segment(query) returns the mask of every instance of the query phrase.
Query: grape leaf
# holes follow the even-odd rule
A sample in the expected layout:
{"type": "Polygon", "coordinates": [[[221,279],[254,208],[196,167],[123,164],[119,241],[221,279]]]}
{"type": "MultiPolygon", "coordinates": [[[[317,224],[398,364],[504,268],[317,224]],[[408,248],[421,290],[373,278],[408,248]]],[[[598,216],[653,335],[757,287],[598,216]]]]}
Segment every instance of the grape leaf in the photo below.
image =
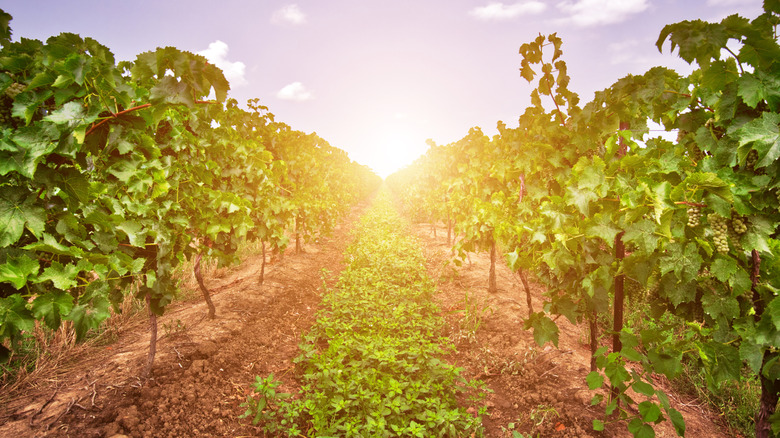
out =
{"type": "Polygon", "coordinates": [[[672,244],[667,247],[667,255],[660,260],[660,268],[662,275],[673,271],[679,281],[685,283],[689,282],[697,276],[703,260],[698,251],[697,245],[690,241],[684,248],[679,244],[672,244]]]}
{"type": "Polygon", "coordinates": [[[145,230],[142,224],[136,221],[132,220],[123,221],[123,222],[116,226],[116,228],[122,231],[127,235],[131,245],[138,247],[144,247],[145,245],[147,230],[145,230]]]}
{"type": "Polygon", "coordinates": [[[752,144],[753,149],[757,150],[759,159],[756,165],[757,168],[765,167],[770,165],[780,157],[780,126],[780,114],[767,112],[763,112],[760,117],[746,123],[735,132],[740,147],[747,144],[752,144]]]}
{"type": "Polygon", "coordinates": [[[558,342],[559,330],[557,325],[552,320],[542,313],[534,313],[531,317],[525,324],[526,328],[533,328],[534,330],[533,335],[535,340],[539,346],[543,346],[546,342],[552,342],[557,348],[558,342]]]}
{"type": "Polygon", "coordinates": [[[719,23],[710,23],[699,20],[688,20],[677,23],[666,25],[662,30],[656,43],[657,48],[661,51],[664,43],[669,37],[672,51],[679,47],[679,56],[689,63],[695,61],[701,66],[708,66],[712,60],[719,60],[721,48],[726,46],[729,37],[724,26],[719,23]]]}
{"type": "Polygon", "coordinates": [[[734,275],[737,271],[737,264],[735,259],[727,257],[718,256],[711,266],[710,272],[721,282],[725,282],[734,275]]]}
{"type": "Polygon", "coordinates": [[[648,383],[644,382],[640,380],[636,380],[632,385],[632,389],[638,393],[652,397],[655,393],[653,386],[648,383]]]}
{"type": "Polygon", "coordinates": [[[587,227],[585,231],[587,237],[597,237],[603,240],[604,244],[611,248],[614,245],[615,237],[621,230],[614,226],[610,217],[606,215],[597,214],[593,217],[595,223],[587,227]]]}
{"type": "Polygon", "coordinates": [[[770,316],[771,320],[774,325],[776,330],[780,330],[780,297],[774,297],[765,308],[764,314],[770,316]]]}
{"type": "Polygon", "coordinates": [[[515,250],[506,254],[505,255],[508,265],[513,272],[517,272],[520,267],[521,267],[520,263],[519,250],[515,250]]]}
{"type": "Polygon", "coordinates": [[[89,303],[80,303],[74,306],[71,311],[64,319],[72,321],[76,332],[76,337],[79,341],[83,339],[89,329],[98,329],[101,322],[110,316],[109,307],[110,309],[110,303],[106,297],[102,296],[92,298],[89,303]]]}
{"type": "Polygon", "coordinates": [[[81,124],[88,124],[93,122],[97,118],[94,116],[87,118],[85,116],[84,107],[78,102],[72,101],[66,103],[61,107],[45,117],[44,120],[52,122],[56,124],[64,124],[70,127],[74,127],[81,124]]]}
{"type": "Polygon", "coordinates": [[[69,293],[63,292],[49,292],[39,296],[32,302],[32,311],[36,319],[43,319],[48,327],[55,330],[60,327],[61,320],[61,316],[69,314],[73,307],[73,298],[69,293]]]}
{"type": "Polygon", "coordinates": [[[590,202],[598,200],[598,196],[593,191],[585,189],[580,189],[570,186],[567,189],[567,196],[568,202],[577,207],[580,213],[587,216],[591,213],[589,208],[590,202]]]}
{"type": "Polygon", "coordinates": [[[763,70],[759,70],[754,73],[746,73],[740,76],[738,83],[738,94],[746,104],[755,109],[761,101],[766,101],[772,111],[777,111],[780,100],[780,78],[766,74],[763,70]]]}
{"type": "Polygon", "coordinates": [[[767,253],[771,252],[769,241],[770,237],[776,232],[775,229],[776,223],[770,218],[763,216],[755,216],[751,218],[748,230],[742,238],[741,241],[746,251],[756,250],[767,253]]]}
{"type": "Polygon", "coordinates": [[[667,413],[672,422],[676,432],[680,436],[685,436],[686,425],[683,417],[681,413],[677,410],[673,408],[668,408],[667,413]]]}
{"type": "Polygon", "coordinates": [[[11,37],[12,33],[10,25],[10,21],[12,20],[12,16],[4,11],[0,10],[0,45],[4,45],[10,42],[11,37]]]}
{"type": "Polygon", "coordinates": [[[670,183],[666,181],[661,181],[652,187],[652,194],[654,214],[657,223],[661,224],[664,212],[673,208],[673,206],[670,201],[670,194],[672,190],[672,187],[670,183]]]}
{"type": "Polygon", "coordinates": [[[708,192],[713,193],[727,201],[731,201],[732,197],[729,183],[719,178],[716,174],[709,172],[697,172],[689,175],[684,182],[687,187],[694,186],[694,188],[705,188],[708,192]]]}
{"type": "Polygon", "coordinates": [[[53,95],[53,91],[47,89],[43,90],[38,90],[26,91],[17,96],[14,100],[12,107],[12,115],[20,118],[24,120],[26,125],[29,125],[34,115],[35,115],[42,104],[53,95]]]}
{"type": "Polygon", "coordinates": [[[0,266],[0,282],[5,282],[10,283],[18,290],[25,286],[29,278],[36,276],[39,270],[39,265],[38,261],[31,258],[26,255],[21,255],[17,257],[11,256],[7,258],[6,262],[0,266]]]}
{"type": "Polygon", "coordinates": [[[649,349],[647,355],[648,358],[654,367],[655,371],[662,373],[669,378],[672,378],[679,374],[682,370],[681,363],[681,357],[676,355],[671,355],[666,352],[655,349],[649,349]]]}
{"type": "Polygon", "coordinates": [[[76,285],[77,283],[76,278],[80,270],[74,264],[66,264],[64,265],[54,260],[51,265],[44,269],[43,273],[38,276],[37,282],[42,282],[51,280],[56,288],[62,290],[66,290],[76,285]]]}
{"type": "Polygon", "coordinates": [[[655,422],[661,418],[661,411],[658,405],[651,401],[644,401],[639,404],[638,408],[641,416],[644,421],[649,423],[655,422]]]}
{"type": "Polygon", "coordinates": [[[716,362],[713,371],[713,377],[717,383],[728,380],[739,380],[742,363],[740,359],[738,349],[729,345],[724,344],[713,341],[706,345],[713,350],[716,362]]]}
{"type": "Polygon", "coordinates": [[[589,373],[586,377],[586,381],[589,389],[594,390],[602,387],[604,379],[602,375],[595,371],[589,373]]]}
{"type": "Polygon", "coordinates": [[[0,298],[0,339],[9,338],[13,343],[19,336],[22,331],[31,331],[34,327],[34,318],[31,312],[26,306],[26,300],[18,294],[14,294],[8,297],[0,298]]]}
{"type": "Polygon", "coordinates": [[[29,194],[25,190],[8,187],[0,187],[0,247],[6,247],[15,243],[19,240],[26,227],[33,235],[37,237],[41,235],[45,227],[46,215],[45,210],[41,207],[36,205],[34,196],[26,196],[29,194]]]}
{"type": "Polygon", "coordinates": [[[730,320],[738,316],[739,316],[739,302],[733,296],[726,294],[720,294],[716,291],[707,290],[703,294],[701,299],[703,310],[714,319],[722,316],[730,320]]]}
{"type": "Polygon", "coordinates": [[[764,352],[764,348],[756,343],[744,340],[740,343],[739,350],[739,357],[746,362],[754,373],[759,374],[763,360],[764,352]]]}
{"type": "Polygon", "coordinates": [[[23,249],[28,250],[47,252],[53,254],[80,258],[85,253],[81,248],[74,246],[67,246],[59,242],[51,235],[47,233],[42,233],[43,241],[37,241],[23,247],[23,249]]]}
{"type": "Polygon", "coordinates": [[[656,227],[651,220],[641,219],[636,222],[629,224],[625,231],[625,235],[623,237],[624,242],[636,244],[643,252],[651,252],[655,250],[658,244],[659,238],[655,232],[656,227]]]}
{"type": "Polygon", "coordinates": [[[194,106],[193,92],[190,86],[183,82],[179,82],[176,78],[169,76],[163,76],[159,83],[151,88],[150,98],[153,103],[183,104],[189,106],[194,106]]]}

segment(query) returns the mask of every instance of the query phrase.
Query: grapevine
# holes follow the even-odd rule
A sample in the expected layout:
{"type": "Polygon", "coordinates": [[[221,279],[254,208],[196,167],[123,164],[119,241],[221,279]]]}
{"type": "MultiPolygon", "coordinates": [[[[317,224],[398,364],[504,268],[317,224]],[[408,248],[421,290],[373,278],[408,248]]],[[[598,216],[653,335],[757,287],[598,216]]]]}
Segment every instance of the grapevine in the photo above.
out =
{"type": "Polygon", "coordinates": [[[63,33],[44,41],[4,42],[0,57],[0,123],[0,174],[4,181],[0,189],[0,359],[16,349],[38,321],[54,330],[65,320],[72,321],[78,341],[100,325],[124,296],[134,290],[136,299],[148,305],[152,335],[145,375],[150,373],[155,354],[156,320],[177,295],[173,270],[186,258],[213,257],[224,263],[236,262],[235,252],[241,242],[256,240],[284,249],[292,210],[313,209],[307,228],[325,234],[352,204],[378,186],[379,178],[315,135],[308,135],[273,120],[274,115],[250,103],[250,111],[241,110],[234,101],[226,101],[229,85],[222,72],[203,57],[171,47],[139,54],[134,61],[117,64],[110,50],[93,39],[63,33]],[[274,139],[285,138],[285,157],[273,154],[274,139]],[[286,178],[288,167],[306,176],[291,183],[286,178]],[[35,88],[30,90],[19,78],[34,78],[35,88]],[[203,101],[212,89],[217,97],[216,101],[203,101]],[[315,200],[317,209],[306,203],[315,200]]]}
{"type": "MultiPolygon", "coordinates": [[[[613,352],[595,347],[589,386],[594,390],[604,382],[599,370],[609,369],[610,398],[606,402],[606,415],[620,411],[634,436],[651,436],[654,417],[633,418],[619,406],[636,402],[624,392],[630,387],[645,389],[644,395],[659,397],[658,411],[671,420],[680,436],[686,432],[682,415],[664,402],[665,394],[644,385],[648,377],[625,365],[633,361],[647,373],[662,373],[672,378],[681,372],[681,363],[692,350],[707,358],[703,366],[713,383],[742,379],[742,369],[748,369],[762,381],[761,409],[756,414],[756,436],[763,438],[780,429],[775,411],[780,394],[780,375],[769,372],[779,358],[773,321],[780,317],[775,291],[780,287],[777,260],[780,201],[780,150],[777,145],[780,105],[767,81],[777,81],[780,50],[775,36],[780,10],[775,2],[764,2],[764,13],[753,20],[734,15],[716,23],[690,20],[665,26],[656,45],[660,51],[667,45],[696,70],[688,77],[660,67],[621,79],[581,106],[570,89],[557,35],[541,36],[521,47],[521,76],[536,87],[531,93],[532,105],[520,116],[516,130],[498,122],[498,135],[478,149],[472,131],[462,140],[444,147],[450,154],[431,150],[405,174],[424,174],[446,162],[446,157],[457,157],[456,174],[443,176],[439,185],[450,189],[437,201],[456,211],[468,239],[470,229],[491,230],[503,248],[511,268],[531,270],[548,289],[545,311],[531,313],[525,324],[539,344],[558,341],[557,315],[595,327],[596,316],[609,311],[612,297],[618,315],[617,289],[623,276],[650,289],[646,302],[638,302],[654,319],[671,312],[678,321],[695,323],[700,329],[679,342],[670,337],[622,330],[618,338],[642,345],[630,351],[613,342],[613,352]],[[676,142],[640,135],[650,120],[678,133],[676,142]],[[632,250],[624,262],[617,253],[623,243],[632,250]],[[483,200],[488,198],[497,202],[488,217],[483,200]],[[725,46],[727,42],[742,45],[738,56],[725,46]],[[524,181],[522,202],[516,203],[520,180],[524,181]],[[555,104],[545,108],[542,96],[550,96],[555,104]],[[705,214],[708,228],[700,232],[701,216],[705,214]],[[689,193],[696,193],[696,205],[691,204],[689,193]],[[687,204],[685,215],[676,205],[687,204]]],[[[410,193],[436,193],[436,188],[398,174],[387,179],[393,189],[410,193]]],[[[409,207],[425,218],[431,207],[415,202],[409,207]]],[[[594,429],[603,430],[606,422],[594,420],[594,429]]]]}

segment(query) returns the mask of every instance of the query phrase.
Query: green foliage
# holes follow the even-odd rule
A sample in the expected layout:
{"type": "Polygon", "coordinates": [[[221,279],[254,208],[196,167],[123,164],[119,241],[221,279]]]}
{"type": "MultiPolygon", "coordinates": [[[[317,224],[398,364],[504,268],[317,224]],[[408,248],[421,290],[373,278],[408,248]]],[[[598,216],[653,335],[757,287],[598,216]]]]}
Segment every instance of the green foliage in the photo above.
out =
{"type": "Polygon", "coordinates": [[[376,188],[380,178],[313,134],[307,135],[274,121],[273,115],[253,100],[246,111],[227,98],[229,85],[222,72],[203,57],[168,46],[138,55],[134,61],[117,64],[110,50],[94,40],[66,33],[41,41],[25,39],[10,43],[9,16],[0,10],[0,177],[0,346],[12,348],[38,319],[55,329],[63,319],[73,321],[79,340],[109,315],[108,307],[117,306],[131,281],[139,283],[137,298],[147,299],[153,312],[161,315],[176,293],[173,269],[196,252],[205,253],[223,264],[235,261],[235,252],[242,241],[262,241],[281,249],[288,243],[285,234],[295,216],[305,216],[308,233],[326,233],[350,206],[376,188]],[[213,91],[217,101],[202,101],[213,91]]]}

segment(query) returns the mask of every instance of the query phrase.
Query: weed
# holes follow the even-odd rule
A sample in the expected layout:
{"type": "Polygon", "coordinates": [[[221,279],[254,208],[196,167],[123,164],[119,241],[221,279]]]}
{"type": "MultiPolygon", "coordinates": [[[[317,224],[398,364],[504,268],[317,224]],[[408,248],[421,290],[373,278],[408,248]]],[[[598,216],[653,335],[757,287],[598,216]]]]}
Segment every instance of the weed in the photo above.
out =
{"type": "MultiPolygon", "coordinates": [[[[511,422],[505,427],[501,427],[502,432],[501,434],[501,438],[539,438],[540,436],[538,433],[535,437],[530,433],[526,435],[516,430],[517,425],[515,422],[511,422]]],[[[522,419],[517,421],[522,422],[522,419]]]]}
{"type": "Polygon", "coordinates": [[[484,318],[488,312],[492,314],[493,310],[488,304],[486,299],[480,302],[476,300],[472,295],[471,299],[467,290],[464,297],[458,304],[462,308],[456,311],[463,314],[460,323],[460,328],[461,338],[465,338],[471,343],[476,342],[476,335],[482,323],[484,318]]]}
{"type": "Polygon", "coordinates": [[[238,418],[246,418],[253,415],[252,421],[254,425],[262,424],[265,432],[278,432],[280,422],[276,421],[279,414],[278,409],[283,405],[283,401],[290,398],[291,394],[277,392],[276,388],[281,385],[281,382],[274,379],[273,373],[272,373],[264,379],[257,375],[254,385],[254,390],[255,396],[248,395],[245,403],[241,404],[241,407],[247,407],[246,411],[238,418]]]}
{"type": "Polygon", "coordinates": [[[547,419],[553,416],[557,417],[561,416],[554,407],[545,404],[541,404],[530,410],[527,414],[524,414],[532,424],[534,427],[538,427],[542,425],[547,419]]]}
{"type": "Polygon", "coordinates": [[[165,334],[164,336],[169,336],[178,334],[186,331],[186,325],[179,319],[174,320],[167,323],[163,323],[163,330],[165,334]]]}

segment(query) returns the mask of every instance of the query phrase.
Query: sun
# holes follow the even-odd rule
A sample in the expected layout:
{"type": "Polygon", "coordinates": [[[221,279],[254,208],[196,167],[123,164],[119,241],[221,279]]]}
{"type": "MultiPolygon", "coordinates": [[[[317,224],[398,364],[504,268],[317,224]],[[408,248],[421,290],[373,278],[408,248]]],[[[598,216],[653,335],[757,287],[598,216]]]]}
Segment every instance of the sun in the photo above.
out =
{"type": "Polygon", "coordinates": [[[426,137],[422,132],[403,119],[387,123],[372,134],[373,140],[364,162],[383,178],[410,164],[427,150],[426,137]]]}

